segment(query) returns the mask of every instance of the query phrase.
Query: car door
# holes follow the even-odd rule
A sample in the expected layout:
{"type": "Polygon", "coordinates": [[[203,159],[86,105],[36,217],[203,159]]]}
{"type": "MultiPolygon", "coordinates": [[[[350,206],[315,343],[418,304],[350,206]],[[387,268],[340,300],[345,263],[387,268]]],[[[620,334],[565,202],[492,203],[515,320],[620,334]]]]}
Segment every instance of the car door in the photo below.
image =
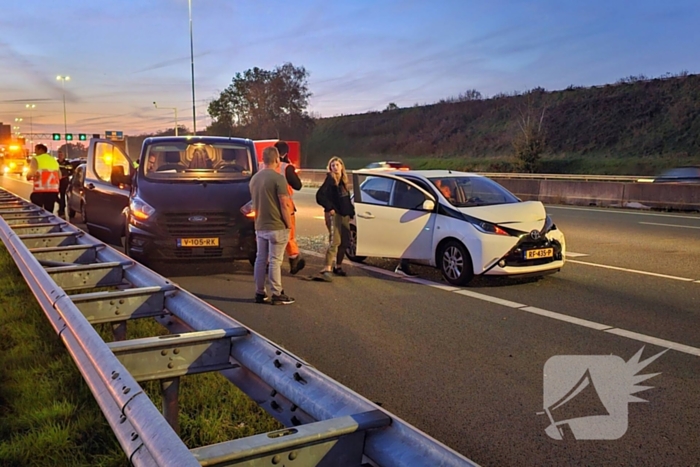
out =
{"type": "Polygon", "coordinates": [[[403,178],[385,174],[367,174],[355,173],[353,177],[354,200],[356,215],[357,241],[357,256],[366,256],[428,260],[433,256],[432,246],[433,228],[435,221],[435,197],[416,184],[403,178]]]}
{"type": "Polygon", "coordinates": [[[130,175],[132,171],[132,163],[121,148],[113,142],[108,140],[92,140],[90,149],[93,156],[86,166],[86,172],[84,185],[85,191],[85,203],[86,225],[91,233],[105,240],[118,244],[124,231],[124,217],[121,212],[128,206],[130,191],[128,187],[118,187],[111,184],[112,167],[123,166],[125,175],[130,175]]]}
{"type": "Polygon", "coordinates": [[[67,202],[69,209],[73,214],[81,211],[81,202],[83,198],[85,173],[85,164],[81,164],[76,167],[72,176],[71,177],[67,193],[67,202]]]}

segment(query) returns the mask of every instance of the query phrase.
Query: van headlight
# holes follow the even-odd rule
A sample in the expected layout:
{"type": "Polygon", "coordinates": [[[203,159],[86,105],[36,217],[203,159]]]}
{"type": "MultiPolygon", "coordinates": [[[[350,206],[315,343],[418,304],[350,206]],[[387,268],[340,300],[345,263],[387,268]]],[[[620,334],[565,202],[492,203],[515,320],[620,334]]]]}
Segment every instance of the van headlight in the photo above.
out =
{"type": "Polygon", "coordinates": [[[138,198],[132,198],[129,204],[130,212],[135,219],[140,221],[144,221],[148,219],[155,213],[155,209],[147,203],[142,200],[138,198]]]}

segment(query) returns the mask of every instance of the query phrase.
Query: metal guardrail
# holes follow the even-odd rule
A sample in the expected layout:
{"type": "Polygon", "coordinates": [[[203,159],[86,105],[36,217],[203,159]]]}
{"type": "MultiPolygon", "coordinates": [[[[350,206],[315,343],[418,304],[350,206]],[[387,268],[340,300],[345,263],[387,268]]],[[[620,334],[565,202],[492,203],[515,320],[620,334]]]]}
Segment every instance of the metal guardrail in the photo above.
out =
{"type": "Polygon", "coordinates": [[[402,467],[433,466],[476,466],[473,462],[317,370],[312,366],[161,276],[68,223],[6,191],[0,190],[0,236],[48,319],[73,358],[129,460],[134,466],[267,466],[272,465],[357,467],[363,465],[402,467]],[[287,427],[286,429],[189,450],[178,436],[178,390],[180,377],[206,371],[218,371],[287,427]],[[152,317],[172,332],[169,336],[125,340],[127,321],[152,317]],[[162,415],[139,385],[139,381],[160,380],[163,397],[162,415]],[[111,322],[116,342],[106,344],[91,325],[111,322]],[[109,288],[107,292],[85,292],[97,288],[109,288]],[[65,291],[83,291],[69,296],[65,291]]]}
{"type": "MultiPolygon", "coordinates": [[[[642,180],[652,180],[647,176],[626,176],[604,175],[565,174],[547,174],[525,173],[513,173],[497,172],[493,173],[485,172],[474,172],[490,178],[514,178],[527,179],[550,180],[590,181],[604,181],[627,182],[636,182],[642,180]]],[[[328,171],[325,169],[301,169],[300,173],[303,179],[304,173],[316,174],[324,174],[328,171]]],[[[349,175],[353,171],[348,171],[349,175]]]]}

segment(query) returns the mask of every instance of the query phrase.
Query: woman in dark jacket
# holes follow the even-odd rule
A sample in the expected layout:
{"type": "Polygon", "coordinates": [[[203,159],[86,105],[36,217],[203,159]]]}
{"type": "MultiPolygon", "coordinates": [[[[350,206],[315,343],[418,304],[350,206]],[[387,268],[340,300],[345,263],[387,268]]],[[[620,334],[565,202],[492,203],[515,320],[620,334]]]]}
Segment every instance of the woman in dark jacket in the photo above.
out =
{"type": "Polygon", "coordinates": [[[331,273],[340,276],[347,276],[341,267],[346,250],[350,243],[350,222],[355,214],[348,185],[348,180],[343,161],[338,157],[332,157],[328,163],[328,173],[324,182],[317,192],[316,197],[317,203],[324,208],[326,223],[329,233],[329,245],[326,252],[325,266],[320,275],[324,281],[332,281],[331,273]]]}

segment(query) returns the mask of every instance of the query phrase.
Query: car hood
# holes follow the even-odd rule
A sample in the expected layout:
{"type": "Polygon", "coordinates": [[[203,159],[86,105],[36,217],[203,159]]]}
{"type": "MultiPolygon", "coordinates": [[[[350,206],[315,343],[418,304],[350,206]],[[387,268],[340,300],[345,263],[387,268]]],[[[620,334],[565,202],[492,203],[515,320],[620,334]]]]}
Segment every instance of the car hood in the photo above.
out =
{"type": "Polygon", "coordinates": [[[526,232],[533,230],[542,230],[546,217],[546,211],[543,204],[538,201],[528,201],[515,203],[473,207],[456,208],[461,212],[481,220],[526,232]]]}

